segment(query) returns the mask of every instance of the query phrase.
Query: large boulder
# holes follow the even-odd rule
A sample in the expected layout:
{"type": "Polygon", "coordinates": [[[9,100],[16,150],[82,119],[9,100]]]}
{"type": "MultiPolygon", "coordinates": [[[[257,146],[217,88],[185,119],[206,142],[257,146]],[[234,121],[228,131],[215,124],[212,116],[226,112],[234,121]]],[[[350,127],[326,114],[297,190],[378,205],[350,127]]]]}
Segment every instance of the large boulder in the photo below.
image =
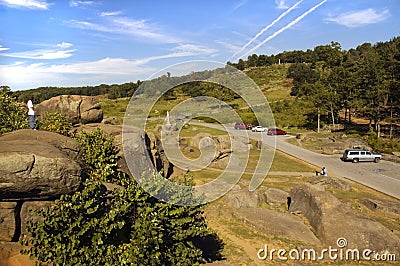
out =
{"type": "Polygon", "coordinates": [[[197,134],[190,140],[190,146],[195,147],[200,149],[210,147],[214,147],[215,145],[215,143],[213,139],[211,134],[202,132],[197,134]]]}
{"type": "Polygon", "coordinates": [[[263,200],[262,196],[263,192],[258,190],[253,191],[249,191],[246,186],[246,188],[241,188],[237,186],[226,194],[226,203],[227,205],[237,209],[243,207],[259,207],[261,204],[263,200]]]}
{"type": "Polygon", "coordinates": [[[303,223],[302,219],[293,215],[263,208],[242,208],[237,209],[232,213],[233,217],[241,221],[247,225],[249,225],[261,232],[275,237],[284,238],[300,241],[312,244],[319,244],[320,242],[307,225],[303,223]]]}
{"type": "Polygon", "coordinates": [[[361,200],[357,200],[368,208],[373,211],[380,210],[386,212],[394,213],[400,215],[400,202],[396,202],[388,200],[380,199],[359,199],[361,200]]]}
{"type": "Polygon", "coordinates": [[[53,199],[65,194],[71,193],[77,191],[81,184],[81,167],[75,160],[79,150],[79,145],[72,139],[55,133],[25,129],[7,133],[0,137],[0,197],[1,201],[39,200],[48,199],[53,199]]]}
{"type": "Polygon", "coordinates": [[[325,245],[336,246],[339,238],[345,238],[347,241],[348,248],[369,249],[378,252],[398,252],[400,248],[400,239],[390,230],[378,222],[353,211],[350,207],[342,203],[330,193],[308,185],[298,185],[292,189],[290,194],[292,199],[290,211],[302,213],[308,220],[318,237],[325,245]]]}
{"type": "Polygon", "coordinates": [[[163,146],[161,142],[153,132],[148,132],[146,133],[147,137],[147,141],[146,145],[150,151],[151,157],[153,164],[157,170],[158,171],[162,171],[164,176],[164,177],[168,178],[172,173],[174,169],[173,164],[169,161],[167,156],[164,151],[163,146]]]}
{"type": "Polygon", "coordinates": [[[350,191],[352,187],[351,183],[342,179],[335,177],[317,176],[310,179],[309,182],[314,185],[322,187],[324,190],[328,188],[331,189],[337,189],[346,191],[350,191]]]}
{"type": "Polygon", "coordinates": [[[124,126],[123,131],[123,141],[122,139],[124,158],[125,158],[126,166],[129,170],[130,174],[136,178],[147,177],[152,176],[156,171],[153,161],[151,157],[151,152],[148,145],[149,141],[147,134],[141,129],[137,127],[129,126],[124,126]]]}
{"type": "Polygon", "coordinates": [[[287,204],[289,195],[289,193],[280,189],[276,188],[267,188],[264,194],[264,201],[270,205],[278,205],[287,204]]]}
{"type": "Polygon", "coordinates": [[[39,118],[47,112],[55,112],[60,113],[66,115],[69,121],[73,124],[77,124],[82,123],[82,124],[93,123],[101,122],[103,118],[103,113],[101,109],[100,105],[97,100],[93,97],[89,96],[73,95],[60,95],[46,100],[35,106],[36,114],[39,118]]]}

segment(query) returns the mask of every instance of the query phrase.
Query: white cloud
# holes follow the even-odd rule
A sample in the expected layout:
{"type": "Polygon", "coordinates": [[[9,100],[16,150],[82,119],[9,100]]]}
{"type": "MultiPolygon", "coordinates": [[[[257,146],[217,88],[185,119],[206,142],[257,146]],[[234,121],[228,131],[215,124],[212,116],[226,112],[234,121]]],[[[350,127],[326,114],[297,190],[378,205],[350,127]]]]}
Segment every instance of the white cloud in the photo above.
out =
{"type": "Polygon", "coordinates": [[[69,4],[71,7],[86,6],[90,6],[95,4],[95,2],[93,1],[83,1],[75,0],[71,0],[69,3],[69,4]]]}
{"type": "Polygon", "coordinates": [[[275,2],[277,6],[278,9],[287,9],[288,7],[287,3],[286,5],[286,0],[275,0],[275,2]]]}
{"type": "MultiPolygon", "coordinates": [[[[93,84],[110,83],[120,83],[130,81],[139,75],[147,76],[155,72],[155,69],[146,65],[151,62],[164,59],[194,56],[201,55],[211,55],[218,51],[214,49],[194,44],[180,44],[166,54],[133,60],[122,58],[105,58],[93,61],[63,64],[51,64],[39,63],[33,64],[25,62],[20,62],[8,65],[0,65],[0,77],[1,83],[9,85],[13,89],[25,89],[43,86],[81,86],[93,84]]],[[[29,52],[24,53],[19,53],[21,58],[30,58],[35,53],[29,52]]],[[[41,55],[36,55],[36,59],[41,55]]],[[[57,51],[61,53],[64,51],[57,51]]]]}
{"type": "Polygon", "coordinates": [[[36,9],[48,10],[50,4],[45,1],[41,0],[0,0],[0,5],[5,5],[14,8],[19,8],[36,9]]]}
{"type": "Polygon", "coordinates": [[[10,48],[3,47],[1,44],[0,47],[0,51],[4,51],[9,49],[10,48]]]}
{"type": "Polygon", "coordinates": [[[149,63],[153,61],[164,59],[173,58],[187,57],[194,56],[209,55],[207,56],[213,55],[218,52],[217,50],[198,45],[190,44],[181,44],[176,47],[172,49],[170,53],[162,55],[148,57],[137,60],[136,61],[138,64],[143,65],[149,63]]]}
{"type": "Polygon", "coordinates": [[[8,65],[0,65],[0,80],[2,84],[8,85],[14,90],[26,89],[44,86],[79,86],[94,85],[104,83],[120,83],[130,81],[137,75],[148,75],[156,70],[155,69],[143,66],[137,61],[120,58],[105,58],[100,60],[87,62],[64,64],[56,64],[52,65],[43,63],[31,64],[24,62],[20,62],[8,65]]]}
{"type": "Polygon", "coordinates": [[[352,28],[363,26],[368,24],[372,24],[377,23],[383,21],[389,17],[390,13],[388,9],[386,9],[380,12],[371,8],[364,10],[349,12],[335,16],[330,16],[324,20],[328,22],[333,22],[347,27],[352,28]]]}
{"type": "Polygon", "coordinates": [[[132,74],[138,72],[142,72],[139,67],[141,63],[135,60],[131,60],[122,58],[110,58],[109,57],[94,61],[84,62],[68,64],[52,65],[46,69],[48,72],[57,73],[82,74],[116,74],[114,75],[132,74]]]}
{"type": "Polygon", "coordinates": [[[26,51],[22,52],[5,53],[1,53],[0,56],[12,57],[12,58],[33,59],[50,60],[68,58],[72,56],[72,53],[76,50],[43,50],[39,49],[39,50],[26,51]]]}
{"type": "Polygon", "coordinates": [[[217,53],[218,51],[212,48],[202,46],[193,44],[181,44],[179,45],[172,50],[175,52],[181,54],[184,56],[188,56],[205,55],[211,55],[217,53]]]}
{"type": "Polygon", "coordinates": [[[104,16],[106,19],[103,24],[96,23],[85,21],[71,20],[67,22],[70,26],[82,29],[102,32],[115,34],[119,34],[137,37],[160,42],[165,43],[177,43],[179,40],[171,36],[166,35],[160,32],[158,28],[150,24],[144,19],[138,20],[133,19],[125,17],[113,16],[104,16]]]}
{"type": "Polygon", "coordinates": [[[57,47],[59,47],[63,49],[68,48],[72,46],[74,46],[70,43],[66,42],[62,42],[58,44],[57,43],[57,47]]]}
{"type": "Polygon", "coordinates": [[[100,16],[104,17],[109,16],[117,16],[123,13],[121,12],[123,11],[113,11],[111,12],[101,12],[100,16]]]}

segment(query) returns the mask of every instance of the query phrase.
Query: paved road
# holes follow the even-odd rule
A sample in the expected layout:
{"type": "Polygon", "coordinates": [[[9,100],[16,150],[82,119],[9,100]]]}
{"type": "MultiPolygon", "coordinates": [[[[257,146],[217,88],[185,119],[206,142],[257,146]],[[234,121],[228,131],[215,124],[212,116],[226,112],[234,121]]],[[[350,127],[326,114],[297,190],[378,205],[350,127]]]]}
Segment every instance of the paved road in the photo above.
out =
{"type": "MultiPolygon", "coordinates": [[[[400,200],[400,164],[382,160],[378,163],[368,162],[358,163],[344,162],[340,160],[340,155],[324,155],[313,152],[287,142],[285,141],[292,136],[269,136],[264,139],[265,144],[272,147],[276,147],[276,149],[309,163],[315,165],[317,169],[325,166],[328,170],[328,175],[332,176],[341,177],[357,182],[396,198],[400,200]]],[[[253,132],[233,129],[233,127],[227,127],[228,131],[236,135],[240,135],[244,136],[248,134],[250,138],[257,140],[261,140],[261,134],[267,134],[265,133],[253,132]]],[[[191,122],[191,124],[224,130],[220,125],[191,122]]]]}

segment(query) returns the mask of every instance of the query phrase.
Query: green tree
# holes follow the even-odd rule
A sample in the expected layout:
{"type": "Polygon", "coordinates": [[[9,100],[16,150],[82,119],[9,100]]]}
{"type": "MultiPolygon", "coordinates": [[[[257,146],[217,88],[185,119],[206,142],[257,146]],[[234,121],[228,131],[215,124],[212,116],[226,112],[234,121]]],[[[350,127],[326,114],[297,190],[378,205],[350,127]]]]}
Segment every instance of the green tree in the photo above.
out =
{"type": "Polygon", "coordinates": [[[311,84],[316,82],[319,78],[319,73],[313,69],[312,70],[311,65],[303,63],[295,63],[290,66],[288,70],[287,77],[289,78],[293,78],[293,85],[291,93],[292,96],[296,96],[300,97],[308,94],[307,90],[308,86],[302,86],[307,83],[311,84]]]}
{"type": "Polygon", "coordinates": [[[370,123],[374,122],[374,128],[377,133],[378,139],[380,137],[381,125],[381,110],[384,104],[385,97],[388,93],[388,88],[385,83],[384,69],[382,63],[379,59],[379,56],[375,50],[372,48],[365,52],[359,62],[357,73],[358,77],[358,82],[357,86],[361,93],[363,102],[363,106],[361,110],[369,117],[370,123]]]}
{"type": "Polygon", "coordinates": [[[16,101],[11,95],[10,90],[8,86],[2,86],[0,93],[0,133],[4,133],[12,131],[29,127],[29,122],[27,118],[27,109],[25,108],[25,104],[16,101]]]}

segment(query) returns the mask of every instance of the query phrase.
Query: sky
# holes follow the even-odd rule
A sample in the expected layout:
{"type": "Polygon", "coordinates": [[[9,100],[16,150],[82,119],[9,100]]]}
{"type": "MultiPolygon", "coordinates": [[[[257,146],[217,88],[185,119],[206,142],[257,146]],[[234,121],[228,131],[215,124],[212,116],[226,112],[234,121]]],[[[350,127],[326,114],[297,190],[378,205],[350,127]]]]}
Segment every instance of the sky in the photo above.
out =
{"type": "Polygon", "coordinates": [[[373,44],[386,41],[400,35],[400,0],[206,0],[198,1],[168,0],[139,0],[135,1],[121,0],[84,1],[74,0],[0,0],[0,86],[8,86],[13,90],[21,90],[47,86],[87,86],[103,84],[119,84],[147,79],[155,73],[172,65],[189,61],[206,60],[224,63],[229,61],[236,62],[252,54],[262,54],[271,55],[286,51],[312,49],[316,46],[339,42],[343,50],[354,48],[366,42],[373,44]]]}

